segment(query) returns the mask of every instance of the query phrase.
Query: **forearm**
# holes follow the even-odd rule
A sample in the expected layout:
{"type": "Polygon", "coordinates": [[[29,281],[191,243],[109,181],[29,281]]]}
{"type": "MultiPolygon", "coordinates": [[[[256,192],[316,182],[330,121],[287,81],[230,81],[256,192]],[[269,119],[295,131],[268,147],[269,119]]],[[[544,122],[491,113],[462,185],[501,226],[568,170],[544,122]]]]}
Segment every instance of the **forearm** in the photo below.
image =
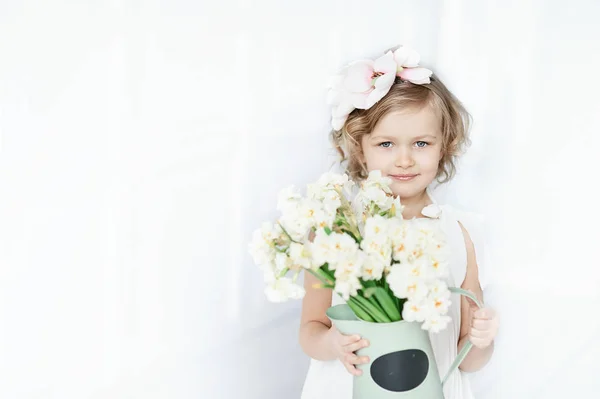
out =
{"type": "MultiPolygon", "coordinates": [[[[465,372],[474,372],[479,370],[483,368],[489,361],[494,351],[494,341],[490,345],[483,349],[478,348],[474,346],[471,349],[468,354],[462,362],[459,367],[459,369],[465,372]]],[[[468,335],[459,340],[458,349],[458,353],[468,341],[468,335]]]]}
{"type": "Polygon", "coordinates": [[[324,361],[337,359],[332,346],[329,340],[329,335],[330,327],[318,321],[309,321],[300,328],[299,335],[299,343],[305,353],[311,358],[324,361]]]}

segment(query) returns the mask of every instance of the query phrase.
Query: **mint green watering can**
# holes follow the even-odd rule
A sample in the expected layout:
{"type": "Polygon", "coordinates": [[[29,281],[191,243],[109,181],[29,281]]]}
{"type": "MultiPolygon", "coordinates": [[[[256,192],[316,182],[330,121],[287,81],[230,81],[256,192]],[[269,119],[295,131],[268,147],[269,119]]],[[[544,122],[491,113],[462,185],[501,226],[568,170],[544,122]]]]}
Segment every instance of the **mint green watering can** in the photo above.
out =
{"type": "MultiPolygon", "coordinates": [[[[378,323],[368,322],[358,319],[347,304],[331,306],[326,313],[337,329],[344,334],[357,334],[367,339],[371,345],[356,352],[359,356],[368,356],[371,360],[370,364],[356,366],[363,371],[362,375],[353,377],[353,399],[444,399],[443,386],[447,379],[458,367],[473,346],[469,341],[460,352],[442,381],[438,371],[428,333],[421,328],[421,323],[401,321],[386,323],[378,323]]],[[[451,292],[467,296],[481,308],[480,303],[472,293],[458,288],[448,288],[451,292]]]]}

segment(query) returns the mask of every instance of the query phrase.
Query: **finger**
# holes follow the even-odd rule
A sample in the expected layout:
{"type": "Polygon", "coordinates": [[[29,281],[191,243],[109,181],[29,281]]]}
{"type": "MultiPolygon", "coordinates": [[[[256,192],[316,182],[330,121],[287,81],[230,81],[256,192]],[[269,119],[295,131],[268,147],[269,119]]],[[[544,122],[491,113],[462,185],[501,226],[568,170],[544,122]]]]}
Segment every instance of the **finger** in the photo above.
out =
{"type": "Polygon", "coordinates": [[[344,346],[343,348],[345,352],[354,352],[360,349],[367,347],[369,344],[367,340],[366,339],[362,339],[357,342],[344,346]]]}
{"type": "Polygon", "coordinates": [[[342,346],[346,346],[350,344],[356,343],[356,342],[360,341],[361,337],[358,335],[348,335],[340,334],[342,335],[339,342],[340,342],[342,346]]]}
{"type": "Polygon", "coordinates": [[[346,362],[353,365],[362,364],[367,364],[369,360],[370,359],[366,356],[358,356],[352,353],[349,353],[345,355],[344,360],[346,362]]]}
{"type": "Polygon", "coordinates": [[[471,324],[473,329],[482,330],[488,330],[492,329],[493,325],[490,320],[474,319],[473,319],[471,324]]]}
{"type": "Polygon", "coordinates": [[[470,335],[469,339],[475,347],[482,349],[483,349],[490,345],[490,340],[471,336],[470,335]]]}
{"type": "Polygon", "coordinates": [[[471,337],[480,338],[484,338],[489,339],[491,332],[488,330],[483,330],[472,328],[469,333],[469,334],[471,337]]]}
{"type": "Polygon", "coordinates": [[[478,319],[490,320],[491,319],[495,316],[495,312],[493,309],[489,308],[482,308],[474,312],[473,317],[473,318],[478,319]]]}
{"type": "Polygon", "coordinates": [[[352,365],[345,362],[343,362],[343,364],[346,369],[349,373],[353,375],[358,376],[362,374],[362,370],[358,369],[352,365]]]}

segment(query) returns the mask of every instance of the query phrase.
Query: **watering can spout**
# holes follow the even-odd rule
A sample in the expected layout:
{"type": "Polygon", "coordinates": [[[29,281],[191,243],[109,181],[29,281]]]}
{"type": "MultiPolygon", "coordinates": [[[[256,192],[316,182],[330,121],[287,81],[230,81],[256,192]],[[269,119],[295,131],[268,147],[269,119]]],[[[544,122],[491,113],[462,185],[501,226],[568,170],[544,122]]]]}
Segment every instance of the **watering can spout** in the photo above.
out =
{"type": "MultiPolygon", "coordinates": [[[[450,366],[445,376],[442,380],[442,385],[444,385],[453,372],[457,370],[459,366],[468,354],[471,349],[473,345],[471,341],[467,341],[467,343],[463,347],[452,364],[450,366]]],[[[452,293],[456,293],[460,295],[464,295],[470,299],[481,309],[482,305],[473,293],[460,288],[453,287],[449,287],[449,289],[452,293]]]]}

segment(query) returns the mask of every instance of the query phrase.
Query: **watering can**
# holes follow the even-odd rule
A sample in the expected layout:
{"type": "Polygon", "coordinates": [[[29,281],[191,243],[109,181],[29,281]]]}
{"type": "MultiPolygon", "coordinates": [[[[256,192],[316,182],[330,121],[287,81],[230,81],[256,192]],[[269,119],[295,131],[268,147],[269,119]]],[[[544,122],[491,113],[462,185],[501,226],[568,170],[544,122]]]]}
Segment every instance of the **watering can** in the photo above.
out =
{"type": "MultiPolygon", "coordinates": [[[[404,321],[404,320],[386,323],[376,323],[359,320],[349,306],[344,304],[330,307],[325,313],[340,332],[347,335],[356,334],[369,340],[370,345],[356,352],[361,356],[368,356],[371,360],[370,364],[356,366],[363,371],[362,375],[353,377],[353,399],[444,399],[443,386],[449,377],[458,367],[472,347],[472,342],[467,342],[457,356],[442,380],[440,378],[428,333],[421,328],[422,323],[404,321]]],[[[481,308],[481,304],[472,293],[455,287],[449,287],[451,292],[467,296],[481,308]]]]}

